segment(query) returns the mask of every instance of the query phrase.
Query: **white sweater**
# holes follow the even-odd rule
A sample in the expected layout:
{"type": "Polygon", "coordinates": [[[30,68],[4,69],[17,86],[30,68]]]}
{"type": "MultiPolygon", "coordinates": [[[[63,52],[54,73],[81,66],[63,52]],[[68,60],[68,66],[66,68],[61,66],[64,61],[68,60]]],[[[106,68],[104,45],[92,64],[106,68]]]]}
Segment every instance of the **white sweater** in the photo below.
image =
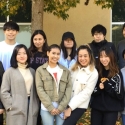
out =
{"type": "Polygon", "coordinates": [[[72,70],[71,75],[71,77],[73,85],[72,94],[71,101],[70,99],[69,105],[71,108],[73,110],[77,108],[83,108],[87,109],[88,107],[89,102],[91,97],[91,95],[94,89],[98,79],[98,73],[96,69],[94,67],[94,70],[92,71],[89,70],[90,67],[89,66],[85,68],[81,68],[80,70],[79,66],[77,70],[73,72],[72,70]]]}

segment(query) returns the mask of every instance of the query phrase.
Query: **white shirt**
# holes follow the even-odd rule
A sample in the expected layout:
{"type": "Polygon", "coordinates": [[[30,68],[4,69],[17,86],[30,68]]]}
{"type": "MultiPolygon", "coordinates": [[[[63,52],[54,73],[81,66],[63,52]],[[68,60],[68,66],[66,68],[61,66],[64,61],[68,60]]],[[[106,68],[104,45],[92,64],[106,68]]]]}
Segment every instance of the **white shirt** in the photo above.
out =
{"type": "Polygon", "coordinates": [[[1,41],[3,42],[0,42],[0,61],[2,62],[4,69],[5,70],[9,68],[10,66],[10,61],[13,51],[14,48],[18,43],[13,44],[15,45],[10,45],[5,42],[6,41],[1,41]]]}

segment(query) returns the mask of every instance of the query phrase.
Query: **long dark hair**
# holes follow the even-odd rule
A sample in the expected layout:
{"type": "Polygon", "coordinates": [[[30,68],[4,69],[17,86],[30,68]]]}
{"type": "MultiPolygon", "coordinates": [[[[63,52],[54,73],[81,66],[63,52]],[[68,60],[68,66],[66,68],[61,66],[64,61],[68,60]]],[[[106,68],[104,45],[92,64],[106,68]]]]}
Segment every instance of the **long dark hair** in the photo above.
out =
{"type": "Polygon", "coordinates": [[[16,68],[18,67],[18,63],[17,65],[18,62],[16,58],[18,53],[19,49],[24,48],[26,52],[27,56],[27,61],[26,61],[28,65],[27,64],[27,68],[30,67],[30,59],[29,52],[27,48],[24,44],[18,44],[20,45],[16,45],[13,51],[10,62],[11,66],[11,67],[16,68]]]}
{"type": "MultiPolygon", "coordinates": [[[[111,48],[109,47],[102,47],[99,52],[99,56],[98,56],[100,60],[100,56],[102,55],[102,52],[106,52],[104,53],[110,58],[109,67],[109,72],[108,77],[110,78],[114,76],[115,76],[116,73],[119,73],[119,70],[115,56],[111,48]]],[[[100,61],[99,62],[97,67],[98,69],[100,78],[101,77],[103,77],[102,73],[104,68],[104,67],[100,61]]]]}
{"type": "MultiPolygon", "coordinates": [[[[76,47],[77,45],[75,39],[71,39],[73,40],[73,45],[72,50],[70,55],[71,59],[71,60],[75,58],[76,54],[76,47]]],[[[65,60],[68,56],[68,54],[65,46],[64,45],[64,40],[62,40],[60,46],[63,53],[65,60]]]]}
{"type": "Polygon", "coordinates": [[[38,53],[37,47],[34,45],[33,40],[34,36],[38,35],[38,34],[42,35],[45,41],[45,42],[42,47],[42,51],[44,54],[45,56],[48,48],[47,38],[46,35],[43,30],[35,30],[31,37],[30,43],[29,52],[29,53],[32,58],[37,51],[38,53]]]}

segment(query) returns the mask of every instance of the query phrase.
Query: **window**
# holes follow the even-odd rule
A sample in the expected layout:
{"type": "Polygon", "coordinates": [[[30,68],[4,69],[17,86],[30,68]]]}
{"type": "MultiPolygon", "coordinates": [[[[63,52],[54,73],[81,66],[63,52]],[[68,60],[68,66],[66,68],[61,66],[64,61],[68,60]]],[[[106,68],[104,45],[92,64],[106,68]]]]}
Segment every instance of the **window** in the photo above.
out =
{"type": "Polygon", "coordinates": [[[5,22],[11,20],[17,22],[20,28],[19,34],[17,36],[16,41],[19,43],[25,44],[28,48],[30,44],[31,30],[31,1],[25,1],[27,2],[23,4],[23,9],[21,8],[19,9],[17,13],[18,13],[17,15],[13,16],[8,16],[6,17],[2,15],[0,15],[0,41],[2,41],[6,38],[4,38],[4,34],[2,29],[5,22]]]}
{"type": "Polygon", "coordinates": [[[118,42],[122,40],[123,38],[124,40],[122,33],[122,26],[125,22],[125,0],[114,0],[114,5],[112,11],[112,39],[113,43],[117,46],[118,42]]]}

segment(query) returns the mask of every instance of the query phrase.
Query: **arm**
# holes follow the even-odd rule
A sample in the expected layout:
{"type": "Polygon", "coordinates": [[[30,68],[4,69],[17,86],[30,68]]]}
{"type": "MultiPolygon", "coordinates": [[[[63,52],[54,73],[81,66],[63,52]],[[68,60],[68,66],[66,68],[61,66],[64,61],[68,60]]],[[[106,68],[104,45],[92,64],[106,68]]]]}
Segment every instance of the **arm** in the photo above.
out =
{"type": "Polygon", "coordinates": [[[10,77],[11,73],[7,71],[6,71],[3,76],[3,78],[1,88],[0,94],[1,98],[1,100],[6,110],[9,110],[7,109],[11,108],[12,104],[11,88],[11,81],[10,77]]]}
{"type": "Polygon", "coordinates": [[[95,71],[87,82],[87,86],[79,93],[72,98],[69,103],[70,108],[73,110],[75,109],[84,102],[89,99],[90,99],[92,93],[97,82],[98,77],[98,73],[96,72],[95,71]]]}
{"type": "Polygon", "coordinates": [[[112,49],[116,58],[116,62],[117,61],[117,57],[118,59],[116,48],[114,44],[112,42],[112,49]]]}
{"type": "Polygon", "coordinates": [[[36,71],[36,79],[35,77],[36,81],[36,87],[37,93],[39,97],[39,98],[43,104],[48,110],[49,111],[53,110],[54,109],[54,105],[53,107],[52,102],[48,94],[45,92],[44,87],[44,81],[42,79],[43,75],[41,74],[40,70],[43,70],[38,68],[36,71]]]}
{"type": "Polygon", "coordinates": [[[121,72],[120,73],[115,75],[115,76],[110,79],[109,78],[109,82],[107,79],[104,83],[104,90],[111,96],[120,100],[122,100],[124,96],[124,89],[123,84],[123,80],[121,72]]]}
{"type": "Polygon", "coordinates": [[[67,106],[70,100],[71,96],[72,86],[70,73],[68,70],[68,76],[67,77],[68,81],[64,95],[60,103],[59,102],[58,110],[62,112],[67,106]]]}

